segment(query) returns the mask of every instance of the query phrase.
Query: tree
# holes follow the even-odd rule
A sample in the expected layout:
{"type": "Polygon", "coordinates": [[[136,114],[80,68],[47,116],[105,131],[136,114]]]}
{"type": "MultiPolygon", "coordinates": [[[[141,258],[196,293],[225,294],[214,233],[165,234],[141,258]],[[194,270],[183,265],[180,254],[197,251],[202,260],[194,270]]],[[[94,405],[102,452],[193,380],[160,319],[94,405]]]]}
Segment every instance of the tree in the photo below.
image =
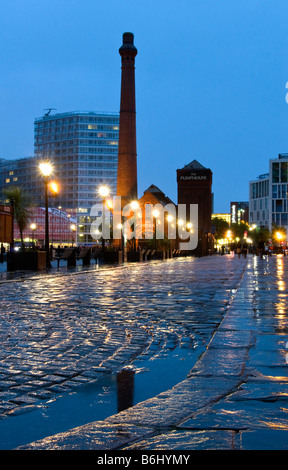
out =
{"type": "Polygon", "coordinates": [[[243,239],[246,231],[248,234],[249,228],[249,224],[244,221],[239,222],[241,223],[232,223],[231,226],[231,230],[233,234],[234,238],[238,238],[243,239]]]}
{"type": "Polygon", "coordinates": [[[271,235],[269,229],[266,227],[257,227],[250,232],[252,234],[250,235],[253,240],[254,244],[257,246],[260,240],[264,241],[265,244],[268,244],[271,235]]]}
{"type": "Polygon", "coordinates": [[[212,228],[213,233],[216,240],[225,238],[226,236],[227,231],[229,228],[229,223],[225,220],[221,218],[217,217],[214,217],[211,222],[212,228]]]}
{"type": "Polygon", "coordinates": [[[11,187],[2,191],[6,197],[10,202],[10,203],[13,208],[13,214],[19,228],[22,248],[24,249],[25,247],[23,236],[23,232],[27,226],[29,222],[31,216],[31,212],[29,208],[31,205],[31,201],[29,197],[23,191],[20,187],[11,187]]]}

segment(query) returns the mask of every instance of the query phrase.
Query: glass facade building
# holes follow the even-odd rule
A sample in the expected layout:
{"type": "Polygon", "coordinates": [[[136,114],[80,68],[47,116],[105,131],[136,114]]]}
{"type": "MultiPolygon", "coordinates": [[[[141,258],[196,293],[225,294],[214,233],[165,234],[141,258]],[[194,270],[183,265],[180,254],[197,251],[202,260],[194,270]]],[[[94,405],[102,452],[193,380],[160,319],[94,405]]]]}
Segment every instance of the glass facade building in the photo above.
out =
{"type": "Polygon", "coordinates": [[[38,159],[51,160],[55,173],[63,190],[62,205],[67,208],[90,208],[95,202],[95,195],[97,195],[97,188],[102,184],[108,185],[112,193],[116,193],[118,150],[119,126],[119,115],[115,114],[74,112],[45,116],[35,120],[35,154],[38,159]]]}
{"type": "Polygon", "coordinates": [[[13,186],[20,186],[26,193],[30,195],[33,205],[44,206],[44,201],[43,178],[40,176],[38,166],[38,161],[34,156],[32,157],[21,158],[10,160],[0,159],[0,197],[2,201],[4,201],[3,190],[13,186]]]}
{"type": "Polygon", "coordinates": [[[271,230],[273,223],[278,226],[285,227],[288,234],[288,154],[279,154],[278,159],[271,159],[269,162],[269,173],[259,176],[257,180],[250,182],[249,199],[249,221],[250,225],[256,224],[255,225],[269,228],[271,230]]]}
{"type": "Polygon", "coordinates": [[[38,165],[42,161],[49,161],[53,167],[52,177],[59,184],[59,193],[49,200],[50,207],[60,207],[77,218],[77,244],[91,244],[95,242],[90,235],[90,210],[94,204],[101,202],[98,190],[101,185],[105,185],[109,187],[111,197],[116,196],[119,129],[119,113],[107,113],[74,111],[60,114],[47,114],[34,120],[34,143],[35,155],[24,159],[6,160],[0,160],[0,188],[6,188],[12,185],[18,185],[31,194],[37,206],[44,207],[44,191],[43,178],[39,173],[38,165]]]}

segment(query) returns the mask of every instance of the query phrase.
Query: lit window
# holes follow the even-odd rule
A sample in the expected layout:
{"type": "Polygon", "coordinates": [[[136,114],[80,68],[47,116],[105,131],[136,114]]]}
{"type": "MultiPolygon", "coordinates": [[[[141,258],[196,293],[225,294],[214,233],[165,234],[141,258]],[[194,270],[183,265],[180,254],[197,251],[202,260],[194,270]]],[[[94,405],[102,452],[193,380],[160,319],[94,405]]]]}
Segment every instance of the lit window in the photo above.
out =
{"type": "Polygon", "coordinates": [[[6,181],[6,183],[10,183],[10,178],[7,178],[6,181]]]}

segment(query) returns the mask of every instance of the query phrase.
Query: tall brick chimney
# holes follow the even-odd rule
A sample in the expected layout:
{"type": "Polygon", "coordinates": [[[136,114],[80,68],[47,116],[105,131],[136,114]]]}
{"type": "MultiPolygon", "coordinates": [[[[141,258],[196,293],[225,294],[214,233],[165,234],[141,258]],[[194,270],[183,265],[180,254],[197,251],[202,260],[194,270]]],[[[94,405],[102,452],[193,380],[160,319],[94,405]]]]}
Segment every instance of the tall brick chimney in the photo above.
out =
{"type": "Polygon", "coordinates": [[[137,54],[137,50],[134,44],[134,34],[127,32],[123,34],[123,43],[119,50],[122,62],[121,87],[120,118],[118,153],[117,193],[117,196],[121,196],[122,208],[128,203],[138,198],[137,191],[137,164],[136,141],[136,115],[135,92],[135,58],[137,54]]]}

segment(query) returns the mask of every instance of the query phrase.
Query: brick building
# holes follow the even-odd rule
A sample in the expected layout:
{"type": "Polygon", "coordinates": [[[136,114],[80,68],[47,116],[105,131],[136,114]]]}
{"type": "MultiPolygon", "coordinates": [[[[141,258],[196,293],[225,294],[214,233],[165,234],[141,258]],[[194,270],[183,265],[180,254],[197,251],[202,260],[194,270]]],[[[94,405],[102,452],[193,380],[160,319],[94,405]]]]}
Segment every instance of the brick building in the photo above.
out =
{"type": "Polygon", "coordinates": [[[213,245],[212,241],[211,228],[212,204],[212,171],[206,168],[194,159],[191,163],[177,170],[178,200],[178,204],[186,204],[186,221],[190,220],[190,204],[196,204],[198,207],[198,246],[195,253],[200,256],[208,254],[213,245]]]}

